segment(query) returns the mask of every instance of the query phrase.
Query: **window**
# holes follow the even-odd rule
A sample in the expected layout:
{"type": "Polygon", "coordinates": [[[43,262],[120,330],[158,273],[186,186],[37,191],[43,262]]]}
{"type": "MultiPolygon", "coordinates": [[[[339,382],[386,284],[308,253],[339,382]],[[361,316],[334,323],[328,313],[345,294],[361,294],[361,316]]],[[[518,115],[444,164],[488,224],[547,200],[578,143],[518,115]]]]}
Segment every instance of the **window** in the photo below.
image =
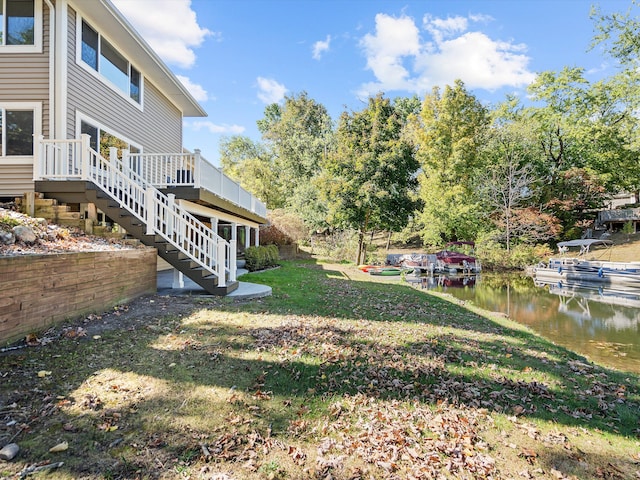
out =
{"type": "Polygon", "coordinates": [[[81,32],[80,57],[83,62],[92,69],[99,73],[105,78],[115,87],[137,103],[141,104],[141,76],[139,71],[133,67],[127,59],[120,54],[120,52],[89,25],[84,21],[81,22],[81,32]]]}
{"type": "Polygon", "coordinates": [[[41,11],[41,0],[0,0],[0,47],[9,47],[14,50],[33,51],[39,51],[41,47],[41,11]]]}
{"type": "Polygon", "coordinates": [[[80,125],[80,130],[81,134],[88,134],[90,137],[90,147],[94,150],[98,151],[104,158],[109,159],[109,147],[116,147],[118,150],[118,158],[122,158],[122,150],[127,149],[132,153],[139,153],[141,149],[137,146],[132,144],[128,141],[123,139],[117,135],[109,132],[103,128],[100,128],[85,120],[81,120],[80,125]]]}
{"type": "Polygon", "coordinates": [[[84,22],[82,24],[82,36],[81,57],[84,62],[96,71],[98,70],[98,34],[84,22]]]}
{"type": "Polygon", "coordinates": [[[36,115],[34,108],[4,108],[0,107],[0,156],[33,156],[33,139],[36,115]]]}

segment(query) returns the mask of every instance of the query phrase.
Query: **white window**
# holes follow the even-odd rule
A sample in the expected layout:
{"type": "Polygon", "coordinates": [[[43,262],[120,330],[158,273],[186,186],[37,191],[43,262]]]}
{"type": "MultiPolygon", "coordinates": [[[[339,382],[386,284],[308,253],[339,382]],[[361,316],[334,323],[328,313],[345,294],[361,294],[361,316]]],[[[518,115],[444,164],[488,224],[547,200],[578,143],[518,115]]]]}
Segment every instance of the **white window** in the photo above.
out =
{"type": "Polygon", "coordinates": [[[79,131],[80,134],[88,134],[90,138],[90,147],[101,154],[105,158],[109,159],[109,147],[116,147],[118,150],[118,157],[121,158],[122,150],[127,149],[132,153],[141,153],[141,146],[135,143],[118,133],[116,133],[83,115],[78,113],[79,131]]]}
{"type": "Polygon", "coordinates": [[[5,49],[15,52],[40,52],[42,48],[42,17],[41,13],[42,9],[42,0],[0,0],[0,49],[5,49]]]}
{"type": "Polygon", "coordinates": [[[78,56],[81,64],[96,72],[114,88],[138,104],[142,104],[141,91],[141,74],[120,52],[85,21],[81,19],[79,31],[80,43],[78,56]]]}
{"type": "Polygon", "coordinates": [[[41,110],[40,104],[26,103],[8,103],[4,104],[0,103],[0,157],[32,157],[34,153],[34,135],[40,134],[41,110]]]}

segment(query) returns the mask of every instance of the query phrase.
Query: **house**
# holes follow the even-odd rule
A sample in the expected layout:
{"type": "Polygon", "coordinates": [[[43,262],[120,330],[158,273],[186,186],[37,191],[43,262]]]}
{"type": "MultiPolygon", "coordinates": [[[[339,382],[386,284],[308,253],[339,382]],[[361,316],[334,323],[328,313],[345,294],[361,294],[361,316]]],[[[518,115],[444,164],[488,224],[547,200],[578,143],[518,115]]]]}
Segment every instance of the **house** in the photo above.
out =
{"type": "Polygon", "coordinates": [[[66,203],[91,220],[109,219],[146,244],[157,247],[159,256],[212,293],[225,294],[236,288],[236,256],[238,251],[258,242],[259,225],[266,222],[266,206],[203,158],[199,151],[185,152],[182,143],[183,117],[205,117],[206,112],[109,0],[0,0],[0,199],[39,195],[66,203]]]}

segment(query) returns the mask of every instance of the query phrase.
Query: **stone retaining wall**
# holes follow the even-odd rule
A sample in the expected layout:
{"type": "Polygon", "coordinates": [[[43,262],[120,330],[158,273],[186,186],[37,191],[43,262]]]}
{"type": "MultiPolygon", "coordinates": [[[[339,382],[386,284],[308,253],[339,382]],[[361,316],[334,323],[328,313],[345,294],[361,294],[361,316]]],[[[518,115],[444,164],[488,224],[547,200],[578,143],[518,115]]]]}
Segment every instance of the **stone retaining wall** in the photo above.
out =
{"type": "Polygon", "coordinates": [[[78,318],[87,314],[103,312],[115,306],[147,293],[155,293],[157,289],[156,262],[157,253],[154,248],[129,250],[71,253],[47,255],[31,255],[0,257],[0,344],[15,341],[29,333],[41,331],[56,323],[69,319],[78,318]]]}

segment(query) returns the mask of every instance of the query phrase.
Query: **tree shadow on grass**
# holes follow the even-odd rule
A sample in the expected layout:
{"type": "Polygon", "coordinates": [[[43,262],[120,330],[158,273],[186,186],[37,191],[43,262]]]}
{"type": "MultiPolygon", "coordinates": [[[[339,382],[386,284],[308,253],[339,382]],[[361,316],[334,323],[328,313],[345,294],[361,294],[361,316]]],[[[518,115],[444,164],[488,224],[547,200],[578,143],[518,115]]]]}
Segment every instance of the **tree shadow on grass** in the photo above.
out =
{"type": "MultiPolygon", "coordinates": [[[[322,270],[316,283],[306,279],[306,285],[320,285],[315,291],[288,290],[292,302],[274,285],[274,298],[244,303],[202,301],[179,316],[160,316],[132,321],[130,330],[105,332],[96,344],[91,338],[62,338],[59,343],[28,354],[2,358],[2,372],[11,372],[1,391],[8,405],[24,408],[27,440],[21,457],[29,461],[62,458],[46,451],[52,444],[66,439],[74,448],[73,454],[62,454],[71,477],[102,469],[124,479],[151,465],[179,466],[180,458],[201,454],[201,445],[218,446],[234,461],[248,461],[243,452],[251,435],[258,435],[265,446],[270,435],[282,442],[297,440],[296,426],[326,414],[334,402],[359,396],[381,402],[396,401],[433,408],[443,405],[508,414],[523,425],[534,419],[617,434],[633,435],[638,425],[638,378],[591,365],[582,358],[518,328],[511,328],[439,299],[432,298],[399,285],[359,285],[336,271],[322,270]],[[40,378],[36,373],[43,368],[53,373],[40,378]],[[231,438],[243,432],[236,445],[231,438]]],[[[581,459],[556,453],[534,460],[549,467],[573,469],[581,459]]]]}

